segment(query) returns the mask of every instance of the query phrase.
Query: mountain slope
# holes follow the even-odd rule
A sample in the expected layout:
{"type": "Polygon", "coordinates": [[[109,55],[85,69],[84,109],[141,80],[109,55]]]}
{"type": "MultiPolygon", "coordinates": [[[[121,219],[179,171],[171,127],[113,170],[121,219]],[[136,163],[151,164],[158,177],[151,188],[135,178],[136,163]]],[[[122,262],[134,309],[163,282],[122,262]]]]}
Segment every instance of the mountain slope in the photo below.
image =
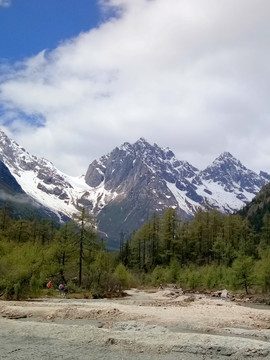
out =
{"type": "Polygon", "coordinates": [[[240,161],[235,158],[228,152],[225,152],[217,158],[204,170],[200,172],[199,176],[205,187],[204,191],[207,194],[202,194],[201,189],[197,191],[205,198],[204,202],[209,204],[211,208],[216,208],[225,213],[230,213],[239,209],[252,200],[252,199],[268,181],[266,172],[265,176],[259,175],[253,171],[246,168],[240,161]]]}
{"type": "Polygon", "coordinates": [[[184,184],[192,190],[192,186],[186,181],[184,176],[189,177],[194,177],[198,170],[186,162],[181,162],[177,160],[172,152],[168,149],[163,150],[156,145],[152,146],[143,139],[140,139],[133,145],[126,143],[121,146],[116,148],[109,154],[103,157],[98,161],[94,161],[89,167],[85,177],[85,180],[88,185],[95,188],[102,187],[111,197],[104,207],[99,210],[97,216],[100,228],[106,233],[110,233],[112,237],[118,241],[120,233],[128,234],[142,225],[154,212],[161,216],[165,209],[171,206],[177,209],[180,215],[186,218],[191,217],[192,213],[191,206],[196,207],[195,201],[188,204],[183,197],[180,208],[178,201],[173,195],[167,184],[175,182],[175,179],[179,179],[181,173],[182,182],[179,186],[184,184]]]}
{"type": "Polygon", "coordinates": [[[251,224],[255,229],[257,231],[258,231],[262,230],[264,219],[266,215],[270,216],[270,183],[269,183],[263,187],[262,188],[259,192],[252,200],[252,201],[239,211],[239,214],[246,218],[251,224]]]}
{"type": "Polygon", "coordinates": [[[0,160],[4,163],[20,185],[26,194],[30,196],[36,201],[52,211],[57,215],[60,221],[69,218],[73,218],[78,212],[79,207],[85,207],[92,213],[96,214],[95,208],[99,209],[107,202],[107,198],[111,199],[110,194],[106,195],[106,190],[102,188],[95,189],[88,186],[85,182],[83,176],[79,177],[71,177],[58,170],[51,162],[43,158],[40,159],[30,154],[13,140],[9,139],[4,132],[0,130],[0,160]]]}
{"type": "Polygon", "coordinates": [[[57,220],[56,216],[54,212],[50,211],[34,200],[23,191],[21,187],[17,182],[3,162],[0,161],[0,207],[5,206],[10,214],[11,215],[17,218],[21,218],[38,217],[40,218],[49,217],[53,218],[57,220]]]}
{"type": "Polygon", "coordinates": [[[231,213],[241,208],[251,200],[264,184],[268,183],[267,174],[259,175],[243,166],[240,161],[236,159],[229,153],[223,153],[209,166],[205,170],[200,171],[185,161],[179,161],[170,149],[162,149],[156,145],[151,145],[142,138],[133,145],[126,143],[116,148],[109,154],[90,164],[85,177],[86,184],[95,189],[101,188],[111,195],[105,206],[96,210],[100,227],[105,233],[110,233],[113,238],[118,239],[121,232],[130,233],[130,229],[138,229],[154,212],[160,215],[169,207],[175,208],[180,217],[188,219],[192,217],[198,208],[207,209],[215,208],[225,213],[231,213]]]}
{"type": "Polygon", "coordinates": [[[43,206],[56,214],[60,221],[65,217],[73,217],[82,206],[97,218],[99,230],[110,243],[115,245],[119,241],[120,233],[128,234],[137,229],[154,213],[161,216],[168,207],[173,207],[181,218],[190,219],[199,208],[206,209],[215,208],[225,213],[235,212],[250,202],[263,186],[269,182],[270,175],[264,172],[257,174],[244,166],[228,152],[223,153],[208,166],[205,170],[201,171],[185,161],[178,160],[170,149],[152,145],[142,138],[133,144],[127,143],[115,148],[112,152],[91,163],[85,175],[77,178],[68,176],[55,168],[50,161],[32,156],[28,153],[14,141],[9,139],[0,129],[0,159],[5,165],[26,194],[43,206]]]}
{"type": "MultiPolygon", "coordinates": [[[[28,152],[14,141],[10,139],[0,130],[0,159],[7,167],[26,194],[33,198],[38,203],[49,209],[57,215],[60,221],[68,217],[72,217],[77,211],[77,200],[79,191],[78,189],[74,190],[70,182],[74,178],[66,176],[56,169],[51,162],[45,159],[39,159],[35,156],[31,156],[28,152]]],[[[77,179],[74,179],[76,184],[77,179]]]]}

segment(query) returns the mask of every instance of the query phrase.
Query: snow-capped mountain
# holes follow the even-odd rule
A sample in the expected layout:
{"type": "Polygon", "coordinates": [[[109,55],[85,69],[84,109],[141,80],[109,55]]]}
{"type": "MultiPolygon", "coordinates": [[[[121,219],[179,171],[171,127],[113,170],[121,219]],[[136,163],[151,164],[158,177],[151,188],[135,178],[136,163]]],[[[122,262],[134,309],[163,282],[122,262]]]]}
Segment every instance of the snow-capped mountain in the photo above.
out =
{"type": "Polygon", "coordinates": [[[84,180],[84,176],[78,177],[72,177],[60,171],[48,160],[31,155],[23,148],[13,140],[11,140],[0,128],[0,159],[5,165],[26,194],[30,196],[32,199],[57,215],[60,221],[67,218],[73,218],[78,212],[79,207],[85,207],[91,212],[96,215],[103,206],[112,199],[115,195],[107,194],[105,189],[101,187],[95,188],[89,187],[84,180]]]}
{"type": "Polygon", "coordinates": [[[229,153],[225,152],[202,172],[187,162],[178,160],[170,149],[160,148],[157,144],[152,145],[142,138],[133,144],[127,143],[115,148],[112,152],[92,162],[89,166],[85,176],[78,178],[68,176],[55,168],[50,161],[32,156],[28,153],[14,141],[9,139],[0,129],[0,159],[7,167],[25,192],[34,199],[49,209],[53,210],[60,218],[64,215],[71,217],[78,212],[78,207],[83,206],[97,218],[100,231],[112,241],[118,241],[120,233],[130,233],[138,228],[154,213],[160,215],[169,207],[175,208],[179,215],[184,218],[191,218],[199,208],[205,209],[216,208],[223,212],[228,213],[238,210],[250,201],[258,193],[262,186],[270,181],[270,175],[264,172],[257,174],[244,166],[229,153]]]}
{"type": "Polygon", "coordinates": [[[44,206],[54,211],[61,218],[63,214],[69,217],[75,212],[77,211],[76,204],[77,192],[75,196],[72,186],[64,174],[63,174],[54,167],[52,163],[45,159],[39,159],[35,156],[31,156],[28,152],[14,141],[10,139],[0,130],[0,160],[7,166],[9,170],[23,190],[27,194],[44,206]]]}
{"type": "Polygon", "coordinates": [[[85,182],[90,186],[96,188],[102,186],[108,193],[113,191],[117,194],[126,197],[130,190],[134,190],[137,183],[145,181],[150,192],[157,200],[155,211],[164,210],[163,205],[169,202],[171,206],[179,207],[187,216],[193,216],[195,211],[199,208],[216,208],[227,213],[237,210],[252,199],[269,180],[269,175],[263,172],[259,175],[248,169],[229,153],[225,152],[216,159],[205,170],[200,171],[187,162],[177,160],[170,148],[162,149],[156,145],[152,146],[142,138],[133,145],[126,143],[115,149],[111,153],[92,163],[89,167],[85,177],[85,182]]]}
{"type": "MultiPolygon", "coordinates": [[[[37,201],[25,193],[14,177],[4,163],[0,160],[0,208],[5,207],[5,208],[11,216],[18,218],[32,218],[33,216],[39,218],[49,218],[53,219],[58,223],[58,218],[56,214],[51,210],[45,207],[37,201]]],[[[5,217],[2,213],[2,222],[5,217]]]]}
{"type": "Polygon", "coordinates": [[[215,208],[225,213],[230,213],[238,210],[250,201],[269,180],[267,173],[257,174],[244,166],[228,152],[224,152],[210,165],[205,170],[201,171],[194,167],[186,161],[179,161],[170,149],[162,149],[157,144],[151,145],[144,139],[140,139],[134,144],[125,143],[121,146],[116,148],[109,154],[93,162],[89,167],[85,177],[85,182],[91,187],[105,189],[107,194],[114,194],[111,201],[98,213],[98,219],[103,230],[108,233],[112,226],[115,230],[114,237],[122,231],[128,233],[130,229],[135,229],[141,226],[154,212],[160,216],[169,206],[175,208],[179,215],[184,218],[191,218],[199,208],[206,209],[215,208]]]}
{"type": "MultiPolygon", "coordinates": [[[[204,191],[206,192],[204,201],[210,204],[211,207],[215,207],[224,212],[229,213],[238,210],[244,205],[250,202],[252,199],[269,180],[267,173],[263,173],[257,174],[253,171],[246,168],[240,161],[235,158],[228,152],[224,152],[209,165],[205,170],[201,171],[199,175],[205,187],[204,191]]],[[[197,192],[201,194],[201,189],[197,192]]]]}

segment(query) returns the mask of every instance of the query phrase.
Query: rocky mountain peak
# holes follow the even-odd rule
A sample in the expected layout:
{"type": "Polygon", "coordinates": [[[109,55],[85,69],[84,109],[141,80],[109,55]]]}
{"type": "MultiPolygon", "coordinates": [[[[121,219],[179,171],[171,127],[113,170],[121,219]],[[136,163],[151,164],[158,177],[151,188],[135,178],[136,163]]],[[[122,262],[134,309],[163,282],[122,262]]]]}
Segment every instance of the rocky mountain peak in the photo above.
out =
{"type": "Polygon", "coordinates": [[[270,174],[267,173],[263,171],[260,171],[259,175],[264,178],[269,182],[270,182],[270,174]]]}
{"type": "Polygon", "coordinates": [[[253,171],[248,169],[229,152],[224,152],[218,157],[204,170],[200,171],[186,161],[177,159],[172,150],[160,147],[156,144],[151,144],[142,137],[133,144],[126,142],[90,164],[84,178],[73,178],[60,172],[48,161],[30,155],[14,141],[9,139],[0,129],[0,159],[8,168],[24,191],[37,201],[54,210],[56,214],[63,213],[70,217],[77,211],[79,206],[83,206],[96,216],[98,221],[100,230],[111,238],[118,238],[119,232],[130,232],[137,229],[154,213],[160,215],[169,207],[174,207],[181,218],[191,218],[199,208],[206,209],[215,208],[226,213],[234,212],[249,202],[270,179],[270,175],[264,172],[257,174],[253,171]]]}
{"type": "Polygon", "coordinates": [[[231,152],[226,151],[222,153],[215,159],[218,160],[222,161],[230,159],[235,160],[237,159],[230,153],[231,152]]]}
{"type": "MultiPolygon", "coordinates": [[[[49,161],[43,158],[40,159],[35,156],[30,155],[27,151],[13,140],[9,139],[5,133],[0,129],[0,140],[1,144],[0,149],[0,160],[7,166],[9,170],[26,193],[27,194],[37,201],[41,201],[43,205],[55,210],[58,206],[57,202],[69,199],[70,195],[69,194],[72,189],[72,185],[67,180],[63,174],[49,161]]],[[[59,209],[59,213],[65,213],[65,204],[62,204],[59,209]]],[[[73,213],[77,210],[73,205],[73,213]]]]}
{"type": "Polygon", "coordinates": [[[121,184],[121,190],[124,181],[128,180],[130,182],[131,177],[134,177],[142,179],[144,175],[148,174],[148,176],[159,177],[171,183],[176,183],[180,177],[193,177],[198,174],[198,169],[195,168],[186,161],[179,161],[174,154],[169,148],[161,148],[156,144],[152,145],[143,138],[141,138],[133,144],[127,142],[116,148],[109,154],[90,164],[84,180],[89,186],[94,187],[100,186],[104,183],[106,189],[118,188],[121,184]]]}
{"type": "Polygon", "coordinates": [[[227,152],[224,152],[218,156],[208,167],[221,167],[224,165],[226,165],[227,169],[231,167],[234,167],[245,168],[238,159],[235,158],[231,153],[227,152]]]}
{"type": "Polygon", "coordinates": [[[243,164],[228,152],[224,152],[218,157],[201,173],[204,179],[212,179],[217,182],[223,182],[225,177],[226,182],[231,181],[238,182],[241,176],[250,172],[243,164]]]}
{"type": "Polygon", "coordinates": [[[209,184],[215,184],[219,186],[224,189],[224,191],[232,194],[233,193],[236,199],[241,200],[245,204],[249,202],[267,182],[266,176],[264,177],[247,168],[237,159],[229,152],[224,152],[218,157],[204,170],[200,174],[200,176],[203,180],[208,181],[209,184]]]}
{"type": "Polygon", "coordinates": [[[144,147],[146,146],[146,147],[150,145],[150,143],[143,137],[140,138],[136,141],[134,145],[136,146],[136,145],[144,147]]]}

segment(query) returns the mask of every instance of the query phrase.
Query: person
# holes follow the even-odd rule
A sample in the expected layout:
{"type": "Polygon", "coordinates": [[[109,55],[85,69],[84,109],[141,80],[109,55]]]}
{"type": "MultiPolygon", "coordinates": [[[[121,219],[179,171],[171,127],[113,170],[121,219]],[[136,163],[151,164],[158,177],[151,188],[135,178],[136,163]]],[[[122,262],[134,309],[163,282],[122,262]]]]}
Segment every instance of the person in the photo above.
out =
{"type": "Polygon", "coordinates": [[[51,282],[50,280],[47,284],[47,288],[50,289],[51,287],[51,282]]]}
{"type": "Polygon", "coordinates": [[[59,284],[59,290],[60,296],[67,298],[65,297],[67,297],[68,290],[67,286],[62,285],[64,284],[59,284]]]}
{"type": "Polygon", "coordinates": [[[67,298],[68,292],[68,288],[65,284],[63,291],[64,293],[64,297],[67,298]]]}

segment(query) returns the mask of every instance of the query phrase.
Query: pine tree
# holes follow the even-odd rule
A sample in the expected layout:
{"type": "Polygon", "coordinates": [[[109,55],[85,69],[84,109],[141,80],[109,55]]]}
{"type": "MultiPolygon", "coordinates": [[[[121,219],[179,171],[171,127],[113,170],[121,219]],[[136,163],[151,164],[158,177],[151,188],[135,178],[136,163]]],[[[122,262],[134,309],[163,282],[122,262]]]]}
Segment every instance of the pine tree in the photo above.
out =
{"type": "Polygon", "coordinates": [[[88,261],[92,261],[90,259],[92,251],[95,251],[98,246],[97,241],[97,234],[96,234],[93,220],[90,215],[86,213],[85,208],[82,208],[80,215],[77,219],[77,223],[79,231],[78,230],[78,235],[77,240],[78,238],[79,251],[78,262],[79,266],[78,275],[78,283],[80,287],[82,285],[83,269],[83,262],[86,258],[86,252],[88,256],[88,261]]]}
{"type": "Polygon", "coordinates": [[[177,244],[178,238],[178,233],[177,229],[178,225],[178,219],[176,213],[176,212],[173,208],[169,208],[164,214],[161,220],[161,236],[163,248],[163,252],[164,262],[167,265],[169,265],[172,257],[175,255],[176,251],[177,244]]]}

